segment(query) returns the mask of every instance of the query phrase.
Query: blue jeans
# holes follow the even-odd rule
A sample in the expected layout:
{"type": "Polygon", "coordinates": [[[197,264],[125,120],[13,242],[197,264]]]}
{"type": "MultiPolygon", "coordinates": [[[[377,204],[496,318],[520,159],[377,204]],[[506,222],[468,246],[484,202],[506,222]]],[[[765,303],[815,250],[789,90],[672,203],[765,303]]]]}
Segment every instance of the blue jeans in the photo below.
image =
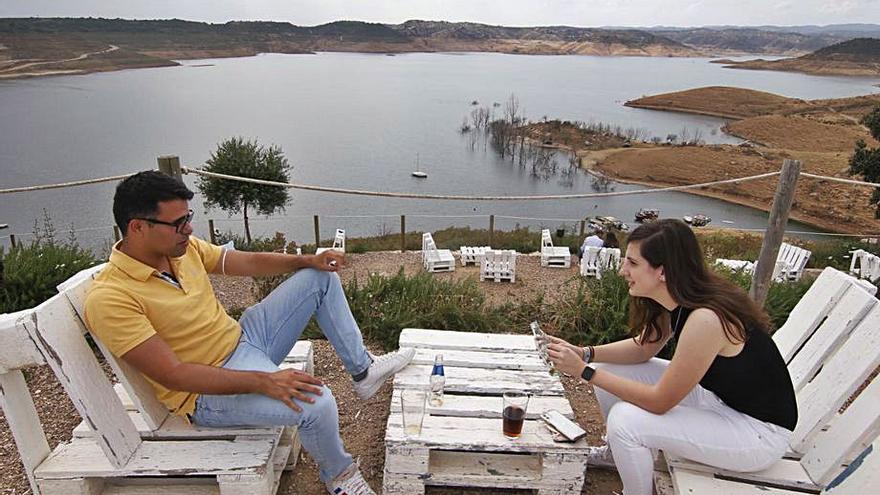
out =
{"type": "MultiPolygon", "coordinates": [[[[350,310],[337,274],[311,269],[303,269],[291,276],[262,301],[245,310],[240,320],[242,335],[239,344],[223,365],[225,369],[275,372],[295,344],[311,317],[315,316],[321,329],[334,348],[349,373],[354,375],[367,370],[371,361],[363,342],[360,330],[350,310]]],[[[319,466],[321,479],[326,482],[334,478],[352,463],[352,457],[345,450],[339,432],[337,405],[330,389],[324,386],[322,395],[310,395],[316,402],[308,403],[293,399],[303,412],[296,412],[281,402],[260,394],[218,395],[200,395],[192,419],[198,425],[213,427],[246,426],[297,425],[302,444],[319,466]]]]}

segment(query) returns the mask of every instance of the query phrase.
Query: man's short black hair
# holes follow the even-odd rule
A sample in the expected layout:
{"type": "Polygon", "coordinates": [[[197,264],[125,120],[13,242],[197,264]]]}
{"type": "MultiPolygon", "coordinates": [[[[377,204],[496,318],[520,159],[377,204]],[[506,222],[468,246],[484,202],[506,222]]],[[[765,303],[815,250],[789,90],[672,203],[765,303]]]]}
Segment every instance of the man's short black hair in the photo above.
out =
{"type": "Polygon", "coordinates": [[[178,199],[191,200],[194,195],[183,182],[161,172],[153,170],[140,172],[125,179],[118,184],[114,195],[113,212],[115,221],[123,236],[127,233],[128,224],[132,218],[149,218],[155,216],[158,210],[158,203],[178,199]]]}

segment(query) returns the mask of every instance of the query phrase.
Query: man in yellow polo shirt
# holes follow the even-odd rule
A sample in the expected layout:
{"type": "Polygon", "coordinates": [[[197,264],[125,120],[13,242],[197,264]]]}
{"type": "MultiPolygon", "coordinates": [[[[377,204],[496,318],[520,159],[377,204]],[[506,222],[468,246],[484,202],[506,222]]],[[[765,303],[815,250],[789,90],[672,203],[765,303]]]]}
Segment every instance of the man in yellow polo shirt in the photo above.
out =
{"type": "Polygon", "coordinates": [[[366,351],[358,325],[351,314],[336,271],[345,263],[343,254],[328,250],[315,257],[225,250],[192,236],[190,203],[193,193],[181,182],[156,171],[144,171],[123,180],[116,188],[112,212],[124,238],[113,247],[108,266],[99,274],[87,297],[84,316],[90,329],[113,353],[140,371],[152,384],[158,399],[173,412],[190,418],[195,424],[218,427],[241,425],[298,425],[303,445],[317,463],[329,494],[373,494],[343,445],[339,434],[337,406],[331,391],[317,378],[296,370],[278,370],[278,366],[292,348],[313,315],[353,379],[354,390],[361,399],[369,399],[387,379],[411,361],[415,349],[407,349],[375,358],[366,351]],[[229,317],[215,296],[208,275],[266,276],[297,271],[266,298],[244,312],[239,322],[229,317]]]}

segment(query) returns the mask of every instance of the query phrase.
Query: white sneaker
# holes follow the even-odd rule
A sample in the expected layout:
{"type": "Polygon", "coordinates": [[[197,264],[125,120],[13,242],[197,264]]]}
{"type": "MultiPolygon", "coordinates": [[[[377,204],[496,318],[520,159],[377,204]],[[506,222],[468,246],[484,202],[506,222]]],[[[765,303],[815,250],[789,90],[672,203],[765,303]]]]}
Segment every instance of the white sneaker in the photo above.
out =
{"type": "Polygon", "coordinates": [[[616,469],[612,453],[608,445],[602,446],[589,446],[586,454],[587,458],[587,465],[601,468],[616,469]]]}
{"type": "Polygon", "coordinates": [[[415,354],[415,348],[404,348],[395,352],[376,357],[371,355],[373,358],[373,362],[368,369],[366,377],[359,381],[354,382],[353,386],[355,392],[361,399],[366,400],[373,396],[387,379],[398,372],[411,362],[415,354]]]}
{"type": "Polygon", "coordinates": [[[353,463],[336,477],[325,485],[328,491],[332,495],[376,495],[376,493],[371,489],[362,476],[356,464],[353,463]]]}

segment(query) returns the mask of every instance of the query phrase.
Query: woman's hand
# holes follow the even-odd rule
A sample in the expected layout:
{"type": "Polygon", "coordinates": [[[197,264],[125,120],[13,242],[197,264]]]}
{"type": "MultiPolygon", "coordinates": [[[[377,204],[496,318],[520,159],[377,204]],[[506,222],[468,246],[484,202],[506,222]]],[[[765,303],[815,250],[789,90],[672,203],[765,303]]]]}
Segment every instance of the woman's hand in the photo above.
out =
{"type": "Polygon", "coordinates": [[[579,377],[583,371],[586,365],[582,359],[582,355],[576,351],[577,347],[562,341],[562,343],[551,343],[548,348],[548,354],[552,363],[556,369],[570,376],[579,377]]]}
{"type": "Polygon", "coordinates": [[[550,345],[559,345],[570,349],[583,360],[584,354],[584,348],[571,344],[564,340],[560,338],[550,335],[546,335],[548,341],[547,344],[550,345]]]}

